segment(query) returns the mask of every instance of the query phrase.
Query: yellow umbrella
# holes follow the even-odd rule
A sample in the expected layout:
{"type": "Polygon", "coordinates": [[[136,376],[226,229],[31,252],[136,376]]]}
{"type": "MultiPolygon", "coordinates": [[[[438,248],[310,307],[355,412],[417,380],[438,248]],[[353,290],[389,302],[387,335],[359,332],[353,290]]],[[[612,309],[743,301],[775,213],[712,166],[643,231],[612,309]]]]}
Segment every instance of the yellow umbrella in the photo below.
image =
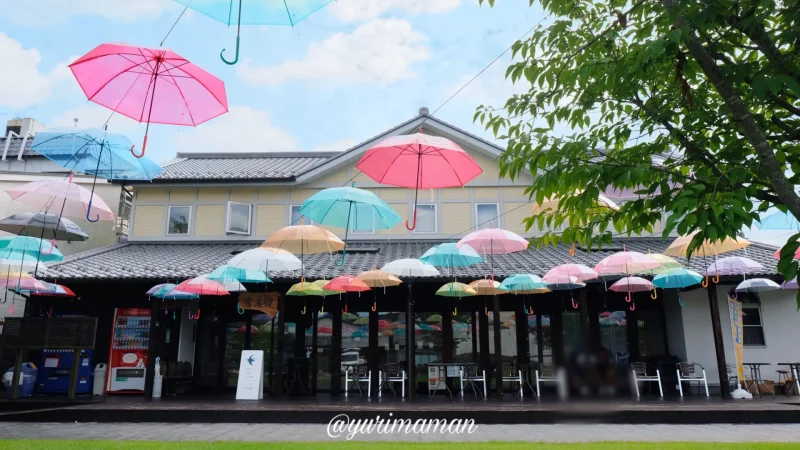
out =
{"type": "MultiPolygon", "coordinates": [[[[746,239],[741,237],[733,238],[726,237],[726,238],[719,240],[713,242],[707,239],[703,242],[701,246],[693,251],[692,256],[715,256],[748,247],[751,243],[746,239]]],[[[679,237],[664,251],[664,254],[670,256],[676,256],[688,258],[688,250],[689,244],[697,233],[697,231],[688,235],[679,237]]],[[[706,274],[706,280],[702,283],[703,287],[708,287],[708,274],[706,274]]],[[[715,283],[719,282],[719,276],[717,273],[714,280],[715,283]]]]}
{"type": "MultiPolygon", "coordinates": [[[[533,203],[532,214],[538,214],[548,210],[558,211],[560,204],[560,198],[554,198],[546,198],[542,201],[541,205],[535,202],[533,203]]],[[[597,208],[607,208],[618,212],[619,207],[610,199],[602,194],[599,194],[596,204],[597,208]]],[[[579,190],[574,195],[580,194],[583,191],[579,190]]]]}
{"type": "Polygon", "coordinates": [[[473,296],[478,295],[477,291],[471,287],[463,283],[457,282],[452,282],[444,285],[436,291],[436,295],[448,297],[462,297],[473,296]]]}
{"type": "Polygon", "coordinates": [[[403,283],[397,276],[381,270],[374,269],[374,270],[367,271],[360,274],[356,277],[372,288],[381,287],[392,287],[403,283]]]}
{"type": "Polygon", "coordinates": [[[282,228],[277,231],[261,244],[261,248],[275,248],[288,251],[294,254],[305,255],[303,254],[329,253],[341,250],[345,247],[344,242],[335,235],[329,231],[312,225],[295,225],[282,228]]]}
{"type": "MultiPolygon", "coordinates": [[[[327,284],[329,280],[319,280],[312,282],[308,282],[302,281],[291,286],[285,295],[290,296],[299,296],[303,297],[310,296],[314,296],[327,297],[325,296],[340,294],[339,291],[324,289],[325,284],[327,284]]],[[[304,303],[302,314],[306,314],[306,307],[304,303]]],[[[323,308],[320,312],[324,312],[324,305],[323,308]]]]}
{"type": "Polygon", "coordinates": [[[510,291],[499,290],[500,282],[495,281],[488,279],[482,279],[471,282],[468,286],[476,291],[477,295],[495,295],[506,294],[510,291]]]}

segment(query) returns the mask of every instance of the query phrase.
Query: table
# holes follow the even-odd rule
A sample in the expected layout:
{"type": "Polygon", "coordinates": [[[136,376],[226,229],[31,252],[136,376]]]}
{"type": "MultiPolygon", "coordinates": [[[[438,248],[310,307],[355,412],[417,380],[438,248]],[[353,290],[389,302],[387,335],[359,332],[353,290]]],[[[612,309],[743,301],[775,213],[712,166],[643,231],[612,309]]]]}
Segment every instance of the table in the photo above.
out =
{"type": "MultiPolygon", "coordinates": [[[[800,380],[798,380],[798,374],[800,374],[800,363],[796,362],[791,362],[787,363],[777,363],[777,365],[782,366],[789,366],[797,389],[800,395],[800,380]]],[[[792,391],[789,391],[790,396],[792,391]]]]}
{"type": "Polygon", "coordinates": [[[288,371],[292,378],[286,390],[287,394],[291,394],[293,388],[297,385],[300,389],[301,393],[305,395],[309,393],[307,388],[309,373],[309,362],[308,358],[288,358],[288,371]]]}
{"type": "MultiPolygon", "coordinates": [[[[746,362],[742,364],[749,366],[753,383],[755,384],[755,396],[761,397],[759,386],[763,384],[763,381],[761,377],[760,366],[772,365],[769,363],[758,363],[754,362],[750,363],[746,362]]],[[[772,392],[775,396],[774,386],[772,392]]]]}
{"type": "Polygon", "coordinates": [[[447,383],[447,378],[460,378],[460,368],[468,366],[477,366],[477,363],[428,363],[428,378],[429,396],[432,396],[440,390],[446,390],[450,397],[452,398],[452,392],[447,383]]]}

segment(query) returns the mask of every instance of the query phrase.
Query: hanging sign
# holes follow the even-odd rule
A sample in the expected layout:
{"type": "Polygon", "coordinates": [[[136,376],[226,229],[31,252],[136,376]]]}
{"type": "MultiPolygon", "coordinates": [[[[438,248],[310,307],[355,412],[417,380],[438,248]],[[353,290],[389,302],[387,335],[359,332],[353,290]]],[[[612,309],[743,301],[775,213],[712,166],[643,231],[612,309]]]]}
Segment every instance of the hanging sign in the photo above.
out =
{"type": "Polygon", "coordinates": [[[740,382],[744,379],[743,358],[743,319],[742,302],[729,296],[728,301],[730,316],[734,350],[736,363],[737,375],[738,379],[740,382]]]}
{"type": "Polygon", "coordinates": [[[264,352],[261,350],[243,350],[241,356],[236,395],[236,400],[258,400],[263,399],[263,358],[264,352]]]}
{"type": "Polygon", "coordinates": [[[239,306],[243,309],[247,309],[260,311],[272,318],[277,314],[279,298],[277,292],[264,292],[262,293],[249,292],[239,294],[239,306]]]}

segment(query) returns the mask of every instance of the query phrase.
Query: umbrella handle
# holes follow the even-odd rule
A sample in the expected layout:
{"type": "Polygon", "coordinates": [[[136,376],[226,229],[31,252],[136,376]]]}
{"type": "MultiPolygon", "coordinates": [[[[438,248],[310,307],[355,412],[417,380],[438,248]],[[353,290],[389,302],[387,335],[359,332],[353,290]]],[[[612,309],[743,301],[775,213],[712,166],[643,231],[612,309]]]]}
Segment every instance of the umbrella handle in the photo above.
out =
{"type": "Polygon", "coordinates": [[[226,64],[231,65],[235,65],[238,61],[239,57],[240,41],[240,37],[238,34],[236,38],[235,56],[233,60],[231,61],[227,60],[224,56],[226,49],[222,49],[220,53],[220,57],[222,61],[226,64]]]}
{"type": "Polygon", "coordinates": [[[348,306],[346,303],[345,306],[343,310],[341,311],[345,314],[348,313],[348,306]]]}
{"type": "Polygon", "coordinates": [[[720,282],[720,278],[719,273],[716,273],[714,278],[712,280],[714,284],[718,284],[720,282]]]}
{"type": "Polygon", "coordinates": [[[657,299],[657,296],[658,298],[656,287],[655,289],[654,287],[653,292],[650,297],[653,299],[657,299]]]}
{"type": "Polygon", "coordinates": [[[237,304],[237,313],[241,315],[242,315],[246,312],[245,311],[241,306],[240,304],[237,304]]]}
{"type": "Polygon", "coordinates": [[[51,306],[47,313],[46,312],[47,317],[50,317],[52,315],[53,311],[53,307],[51,306]]]}
{"type": "Polygon", "coordinates": [[[346,255],[346,245],[342,250],[342,257],[340,261],[336,262],[334,262],[335,266],[340,267],[344,266],[345,259],[346,255]]]}
{"type": "Polygon", "coordinates": [[[201,311],[199,307],[196,314],[193,318],[193,319],[197,320],[201,317],[200,316],[201,311]]]}
{"type": "Polygon", "coordinates": [[[13,303],[12,305],[8,311],[9,314],[13,314],[15,309],[15,305],[13,303]]]}
{"type": "Polygon", "coordinates": [[[701,282],[701,286],[704,288],[708,288],[709,284],[709,278],[708,274],[706,274],[705,279],[701,282]]]}
{"type": "Polygon", "coordinates": [[[324,313],[324,304],[321,304],[321,307],[319,313],[324,313]]]}
{"type": "Polygon", "coordinates": [[[489,315],[488,311],[488,307],[485,306],[484,310],[484,314],[487,316],[489,315]]]}
{"type": "Polygon", "coordinates": [[[529,304],[528,309],[528,313],[529,315],[533,315],[534,314],[534,310],[533,309],[529,304]]]}
{"type": "Polygon", "coordinates": [[[43,317],[45,314],[43,308],[40,307],[39,314],[40,317],[43,317]]]}
{"type": "Polygon", "coordinates": [[[307,311],[305,303],[304,306],[301,312],[301,315],[305,315],[307,311]]]}
{"type": "Polygon", "coordinates": [[[574,298],[571,297],[571,301],[573,309],[578,309],[578,305],[579,306],[575,301],[574,298]]]}
{"type": "Polygon", "coordinates": [[[372,307],[371,306],[371,311],[375,312],[377,308],[376,303],[376,301],[374,301],[372,307]]]}
{"type": "Polygon", "coordinates": [[[626,302],[630,303],[632,300],[632,293],[629,291],[627,294],[626,298],[626,302]]]}
{"type": "Polygon", "coordinates": [[[51,255],[53,252],[55,248],[55,239],[53,238],[50,243],[51,247],[50,245],[49,251],[45,252],[41,252],[42,255],[51,255]]]}
{"type": "Polygon", "coordinates": [[[100,217],[98,213],[94,219],[90,218],[90,213],[92,208],[93,200],[93,195],[92,198],[90,198],[86,212],[86,218],[89,222],[93,223],[99,221],[100,217]]]}
{"type": "Polygon", "coordinates": [[[416,228],[417,216],[417,211],[416,206],[413,212],[413,223],[410,227],[407,219],[405,225],[407,229],[407,230],[412,231],[416,228]]]}
{"type": "Polygon", "coordinates": [[[457,307],[458,306],[454,307],[453,316],[456,316],[458,313],[457,307]]]}
{"type": "Polygon", "coordinates": [[[135,150],[135,145],[131,145],[130,151],[133,156],[137,158],[141,158],[144,157],[146,149],[147,141],[148,137],[149,136],[145,135],[143,140],[143,144],[142,149],[140,154],[135,153],[134,148],[135,150]]]}
{"type": "Polygon", "coordinates": [[[632,311],[635,311],[636,310],[635,303],[631,303],[630,307],[628,308],[632,311]]]}
{"type": "Polygon", "coordinates": [[[685,306],[685,304],[682,300],[680,296],[680,292],[678,292],[678,301],[680,306],[683,307],[685,306]]]}

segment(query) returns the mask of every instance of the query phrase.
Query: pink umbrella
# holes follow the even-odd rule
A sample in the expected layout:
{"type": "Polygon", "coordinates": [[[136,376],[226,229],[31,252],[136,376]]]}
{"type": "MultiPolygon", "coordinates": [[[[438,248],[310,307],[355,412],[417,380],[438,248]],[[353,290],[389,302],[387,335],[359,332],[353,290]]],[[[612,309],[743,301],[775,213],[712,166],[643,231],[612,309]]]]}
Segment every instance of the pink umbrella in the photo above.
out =
{"type": "Polygon", "coordinates": [[[114,214],[110,207],[98,196],[92,197],[91,191],[71,181],[43,180],[30,182],[5,191],[15,201],[23,202],[33,209],[46,210],[50,207],[52,211],[63,211],[63,215],[82,218],[86,216],[90,199],[92,203],[92,211],[98,213],[100,220],[114,220],[114,214]]]}
{"type": "Polygon", "coordinates": [[[413,226],[406,221],[406,227],[412,231],[416,226],[416,208],[419,189],[434,189],[463,186],[483,172],[477,164],[461,147],[446,138],[416,133],[409,135],[400,135],[387,138],[365,152],[356,167],[378,183],[415,189],[413,226]]]}
{"type": "Polygon", "coordinates": [[[229,293],[222,284],[204,277],[198,277],[189,279],[177,285],[173,290],[201,295],[209,295],[220,296],[229,295],[229,293]]]}
{"type": "MultiPolygon", "coordinates": [[[[641,277],[628,276],[619,280],[610,286],[609,289],[616,292],[627,292],[626,302],[632,303],[632,292],[643,292],[653,290],[654,288],[651,282],[641,277]]],[[[635,305],[631,303],[631,310],[635,310],[635,305]]]]}
{"type": "Polygon", "coordinates": [[[347,275],[337,277],[328,282],[322,289],[341,292],[363,292],[371,289],[363,280],[347,275]]]}
{"type": "Polygon", "coordinates": [[[648,271],[659,267],[660,263],[649,255],[638,252],[626,251],[615,253],[603,259],[594,267],[594,271],[601,276],[626,275],[648,271]]]}
{"type": "Polygon", "coordinates": [[[564,275],[574,277],[580,282],[584,282],[588,280],[596,279],[598,277],[598,273],[594,270],[587,266],[582,264],[563,264],[553,268],[545,274],[544,279],[552,279],[559,275],[564,275]]]}
{"type": "Polygon", "coordinates": [[[224,82],[169,49],[154,49],[116,44],[101,44],[69,66],[88,99],[130,118],[147,124],[141,154],[136,154],[131,148],[131,153],[138,158],[144,156],[150,123],[155,123],[188,126],[195,126],[227,112],[228,108],[224,82]]]}
{"type": "MultiPolygon", "coordinates": [[[[781,259],[780,258],[781,249],[779,249],[773,254],[773,258],[777,259],[781,259]]],[[[800,259],[800,248],[798,248],[795,252],[793,259],[800,259]]]]}
{"type": "Polygon", "coordinates": [[[35,278],[29,277],[24,277],[20,278],[15,276],[10,277],[6,276],[7,277],[0,277],[0,287],[26,291],[42,291],[47,290],[47,286],[35,278]]]}
{"type": "Polygon", "coordinates": [[[490,255],[499,254],[506,254],[523,251],[527,250],[529,242],[514,232],[497,228],[489,228],[475,231],[468,234],[457,243],[457,249],[465,245],[474,249],[479,253],[483,253],[486,260],[485,255],[489,254],[490,268],[492,271],[492,279],[494,279],[493,266],[493,259],[490,255]]]}

